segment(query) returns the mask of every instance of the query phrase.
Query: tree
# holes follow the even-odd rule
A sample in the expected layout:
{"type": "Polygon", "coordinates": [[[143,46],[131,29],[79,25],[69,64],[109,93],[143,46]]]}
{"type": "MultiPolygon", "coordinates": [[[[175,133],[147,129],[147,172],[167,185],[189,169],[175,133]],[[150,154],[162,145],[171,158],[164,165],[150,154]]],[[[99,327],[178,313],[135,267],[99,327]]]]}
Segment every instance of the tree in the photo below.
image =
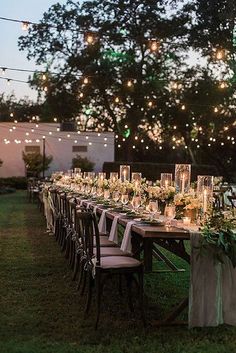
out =
{"type": "Polygon", "coordinates": [[[95,163],[91,162],[88,158],[84,157],[84,158],[78,155],[72,159],[72,169],[76,168],[80,168],[82,171],[83,172],[88,172],[93,171],[95,163]]]}
{"type": "MultiPolygon", "coordinates": [[[[234,89],[233,85],[224,86],[225,78],[231,83],[232,76],[223,64],[218,71],[219,62],[215,60],[219,48],[232,46],[232,36],[235,5],[231,0],[223,0],[224,6],[222,11],[222,1],[207,0],[204,4],[201,0],[190,1],[132,0],[119,1],[111,0],[75,2],[69,0],[65,5],[55,4],[44,15],[40,26],[32,25],[28,34],[19,39],[20,50],[28,50],[28,59],[36,58],[37,64],[45,64],[46,80],[40,75],[35,75],[32,79],[32,85],[40,90],[47,88],[45,95],[46,101],[52,107],[63,96],[68,104],[67,119],[76,119],[79,129],[112,130],[117,134],[118,158],[129,161],[138,160],[166,161],[166,155],[170,161],[217,164],[221,171],[225,170],[221,156],[226,151],[223,144],[227,144],[227,132],[224,128],[227,120],[233,133],[234,89]],[[189,64],[188,59],[194,54],[201,58],[195,63],[189,64]],[[230,14],[230,4],[234,5],[230,14]],[[214,156],[216,150],[220,157],[214,156]],[[222,14],[222,20],[217,20],[222,14]]],[[[231,141],[227,149],[227,162],[231,169],[235,149],[231,141]]],[[[233,60],[229,60],[231,67],[235,65],[233,60]]]]}
{"type": "MultiPolygon", "coordinates": [[[[133,137],[137,134],[146,138],[148,127],[157,128],[161,132],[161,123],[157,124],[157,117],[166,109],[170,94],[168,83],[173,74],[181,64],[181,55],[176,49],[177,45],[176,39],[182,37],[186,32],[185,24],[188,20],[188,16],[179,15],[177,11],[172,10],[172,16],[168,16],[168,7],[162,0],[156,1],[119,1],[109,0],[107,1],[84,1],[82,5],[77,2],[67,1],[66,5],[54,4],[43,17],[41,26],[32,25],[27,36],[21,37],[19,41],[20,49],[28,51],[28,59],[35,58],[37,63],[47,65],[47,80],[42,80],[42,75],[35,75],[31,83],[40,89],[47,87],[46,101],[58,101],[61,94],[76,98],[76,102],[68,108],[71,113],[70,119],[76,119],[78,113],[83,114],[83,121],[79,118],[78,123],[79,127],[94,128],[100,130],[112,130],[118,133],[122,139],[126,136],[126,158],[133,159],[133,137]],[[84,35],[90,36],[93,43],[89,45],[84,39],[84,35]]],[[[169,1],[170,6],[174,1],[169,1]]]]}
{"type": "Polygon", "coordinates": [[[52,156],[45,156],[45,160],[43,159],[43,155],[38,152],[28,153],[23,152],[22,155],[23,161],[24,161],[27,173],[34,177],[36,177],[38,178],[42,172],[47,170],[48,169],[51,162],[52,162],[53,158],[52,156]]]}

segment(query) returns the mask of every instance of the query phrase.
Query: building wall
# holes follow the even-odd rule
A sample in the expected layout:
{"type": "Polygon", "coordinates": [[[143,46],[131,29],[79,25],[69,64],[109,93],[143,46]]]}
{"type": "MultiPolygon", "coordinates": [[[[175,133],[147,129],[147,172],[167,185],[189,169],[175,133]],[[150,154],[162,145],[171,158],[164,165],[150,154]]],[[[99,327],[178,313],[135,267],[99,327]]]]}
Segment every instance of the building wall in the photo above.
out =
{"type": "Polygon", "coordinates": [[[79,134],[76,132],[65,132],[57,131],[60,125],[56,123],[40,123],[36,128],[36,124],[30,123],[0,123],[0,159],[4,162],[0,170],[0,177],[21,176],[25,176],[25,167],[22,158],[22,154],[26,146],[40,146],[41,154],[43,150],[43,136],[45,136],[45,147],[46,155],[52,155],[53,159],[49,170],[44,174],[49,175],[54,171],[65,171],[71,168],[72,158],[78,154],[83,157],[86,157],[95,163],[94,171],[101,171],[104,162],[114,161],[114,134],[110,132],[106,133],[88,132],[82,132],[79,134]],[[87,146],[87,152],[72,152],[73,146],[87,146]]]}

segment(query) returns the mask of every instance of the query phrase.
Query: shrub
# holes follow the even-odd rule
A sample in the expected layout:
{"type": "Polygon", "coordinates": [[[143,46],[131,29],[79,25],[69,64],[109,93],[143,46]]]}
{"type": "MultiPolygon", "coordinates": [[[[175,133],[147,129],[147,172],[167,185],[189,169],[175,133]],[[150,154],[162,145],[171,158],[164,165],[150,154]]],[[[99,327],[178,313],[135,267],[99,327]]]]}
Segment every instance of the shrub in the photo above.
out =
{"type": "Polygon", "coordinates": [[[34,177],[39,177],[41,172],[42,172],[48,169],[51,162],[52,162],[53,158],[52,156],[45,156],[45,162],[43,166],[43,156],[41,153],[37,152],[29,153],[24,153],[23,151],[23,161],[24,161],[27,172],[27,175],[30,175],[29,174],[34,177]]]}
{"type": "Polygon", "coordinates": [[[76,157],[72,159],[72,169],[77,168],[82,168],[80,169],[84,172],[88,172],[93,170],[95,163],[94,163],[87,158],[85,156],[84,158],[78,155],[76,155],[76,157]]]}
{"type": "Polygon", "coordinates": [[[0,178],[0,189],[12,188],[17,189],[27,189],[27,178],[25,177],[11,177],[7,178],[0,178]]]}

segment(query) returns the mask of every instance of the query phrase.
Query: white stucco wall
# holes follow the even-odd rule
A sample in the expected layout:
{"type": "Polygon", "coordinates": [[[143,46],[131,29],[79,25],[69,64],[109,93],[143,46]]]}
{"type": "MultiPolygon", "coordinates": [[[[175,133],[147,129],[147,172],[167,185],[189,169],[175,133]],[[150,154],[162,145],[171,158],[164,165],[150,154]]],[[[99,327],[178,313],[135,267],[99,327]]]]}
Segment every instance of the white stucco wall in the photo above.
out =
{"type": "Polygon", "coordinates": [[[82,132],[79,134],[76,132],[64,132],[56,131],[60,124],[54,123],[40,123],[37,128],[35,123],[0,123],[0,159],[3,160],[3,164],[0,168],[0,177],[21,176],[25,176],[25,170],[24,163],[22,159],[22,153],[25,149],[25,146],[34,146],[39,145],[42,154],[43,142],[43,136],[45,136],[46,155],[53,155],[53,160],[49,170],[44,174],[48,175],[55,171],[61,170],[65,171],[71,168],[72,158],[78,154],[89,159],[95,163],[94,171],[101,171],[104,162],[114,161],[114,134],[110,132],[106,133],[88,132],[82,132]],[[72,152],[72,146],[87,146],[87,152],[72,152]],[[16,140],[22,142],[17,144],[16,140]],[[27,143],[26,140],[32,140],[27,143]],[[69,133],[70,137],[67,136],[69,133]]]}

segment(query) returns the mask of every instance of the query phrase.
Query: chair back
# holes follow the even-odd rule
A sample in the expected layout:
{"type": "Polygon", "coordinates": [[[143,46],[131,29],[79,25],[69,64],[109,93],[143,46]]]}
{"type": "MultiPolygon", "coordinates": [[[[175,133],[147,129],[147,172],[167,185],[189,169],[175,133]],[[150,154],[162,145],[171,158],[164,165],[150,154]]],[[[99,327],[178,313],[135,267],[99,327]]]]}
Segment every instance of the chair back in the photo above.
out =
{"type": "Polygon", "coordinates": [[[88,263],[92,263],[94,256],[94,246],[96,243],[96,262],[99,266],[100,262],[100,243],[98,227],[97,220],[95,214],[88,210],[82,207],[79,209],[77,205],[76,220],[76,231],[77,235],[80,239],[82,246],[84,254],[88,263]]]}

